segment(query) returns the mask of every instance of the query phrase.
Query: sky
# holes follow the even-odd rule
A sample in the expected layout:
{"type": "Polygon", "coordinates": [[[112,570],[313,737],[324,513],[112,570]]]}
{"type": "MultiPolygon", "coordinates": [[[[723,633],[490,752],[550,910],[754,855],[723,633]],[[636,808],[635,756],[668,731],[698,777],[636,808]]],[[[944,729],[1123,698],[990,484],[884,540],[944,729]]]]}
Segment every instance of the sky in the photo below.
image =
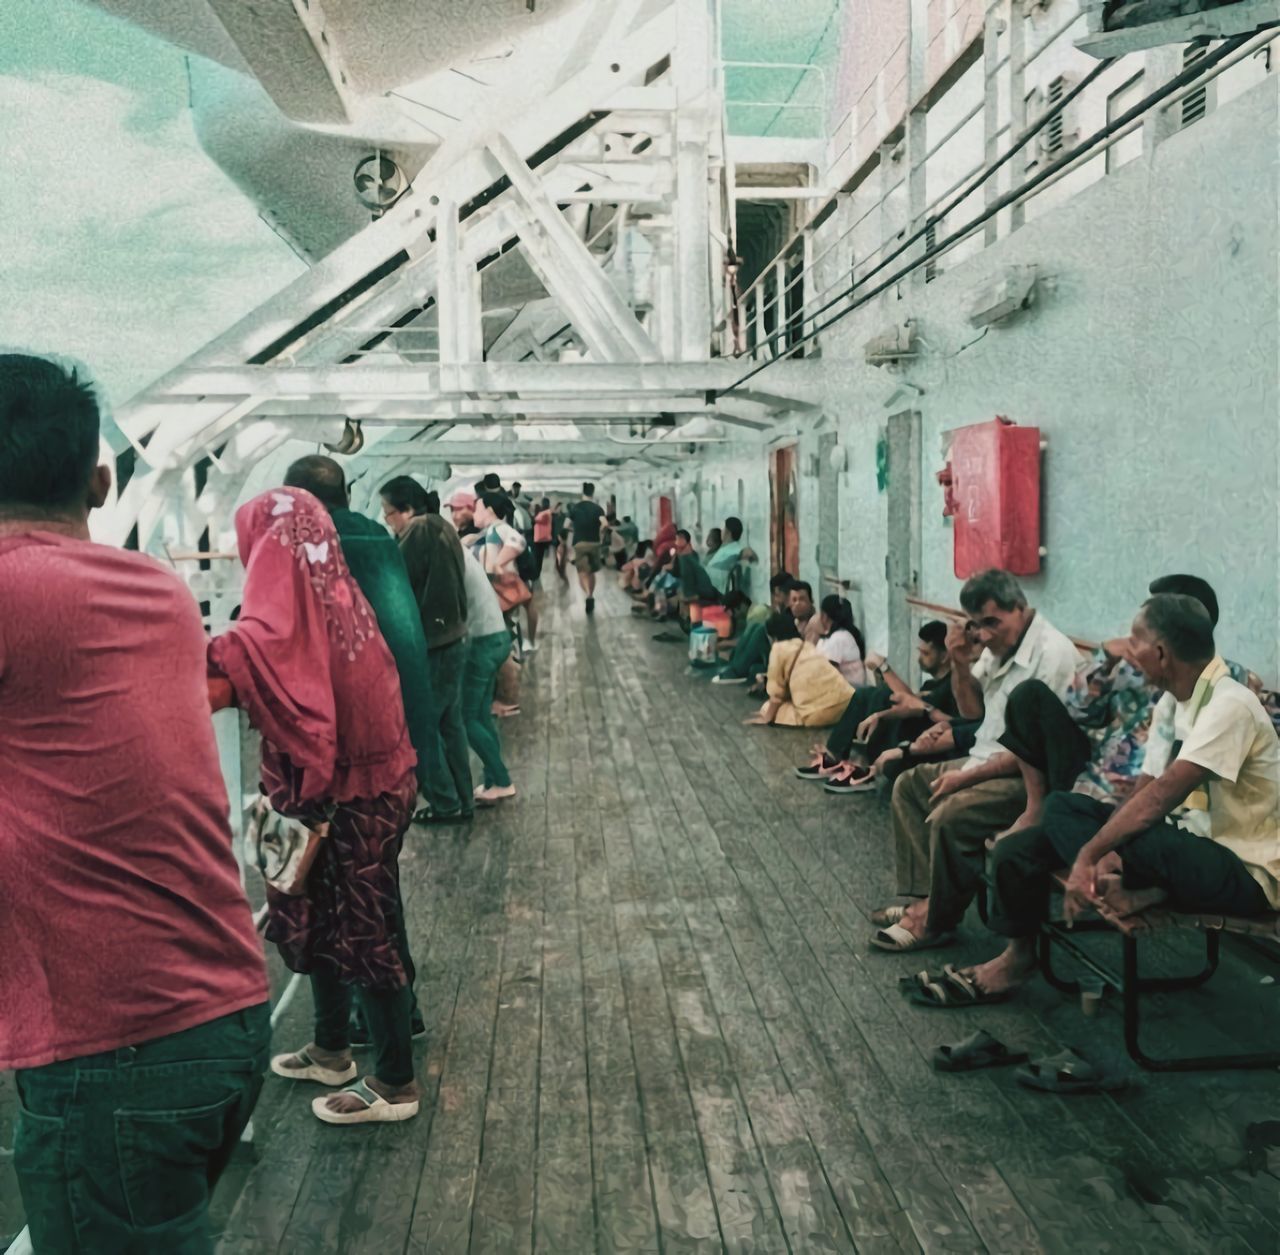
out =
{"type": "MultiPolygon", "coordinates": [[[[114,408],[209,341],[306,269],[258,217],[257,210],[202,152],[192,132],[185,53],[114,17],[71,0],[0,0],[0,240],[0,347],[60,353],[86,363],[114,408]]],[[[725,54],[729,59],[832,62],[829,54],[839,39],[838,0],[725,0],[725,54]]],[[[757,99],[813,100],[812,83],[791,72],[747,71],[730,84],[731,94],[757,99]]],[[[743,129],[781,135],[813,133],[814,113],[750,109],[730,116],[743,129]]]]}
{"type": "Polygon", "coordinates": [[[256,209],[200,150],[191,126],[184,53],[117,19],[67,0],[4,0],[0,5],[0,198],[0,346],[64,354],[85,362],[114,407],[193,352],[306,269],[258,217],[256,209]]]}

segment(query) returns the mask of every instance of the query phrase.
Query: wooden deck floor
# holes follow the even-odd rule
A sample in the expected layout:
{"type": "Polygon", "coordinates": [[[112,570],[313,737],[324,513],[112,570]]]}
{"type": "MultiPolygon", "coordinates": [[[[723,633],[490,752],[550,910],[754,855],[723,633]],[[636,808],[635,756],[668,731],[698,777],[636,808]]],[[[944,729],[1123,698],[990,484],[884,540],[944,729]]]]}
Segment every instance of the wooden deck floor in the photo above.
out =
{"type": "MultiPolygon", "coordinates": [[[[1045,986],[1013,1005],[947,1014],[909,1007],[895,992],[896,977],[923,964],[867,951],[866,912],[891,896],[892,862],[886,803],[874,797],[835,799],[789,775],[810,734],[740,727],[749,699],[688,674],[683,646],[657,643],[611,591],[588,623],[576,595],[551,589],[542,648],[529,666],[522,715],[502,725],[521,797],[465,831],[411,832],[402,869],[428,1036],[420,1052],[427,1097],[420,1118],[406,1125],[344,1131],[320,1125],[308,1112],[311,1094],[269,1077],[255,1121],[256,1141],[239,1156],[214,1203],[222,1251],[234,1255],[421,1252],[840,1251],[1236,1251],[1272,1255],[1280,1248],[1280,1157],[1255,1176],[1245,1170],[1241,1131],[1251,1121],[1280,1118],[1280,1078],[1272,1074],[1147,1077],[1128,1093],[1065,1100],[1021,1090],[1005,1072],[947,1079],[928,1068],[930,1050],[981,1026],[1036,1053],[1098,1038],[1120,1050],[1115,1009],[1092,1021],[1045,986]]],[[[1237,1021],[1280,1028],[1280,990],[1259,984],[1266,970],[1230,955],[1210,987],[1154,1007],[1153,1034],[1183,1047],[1220,1043],[1237,1021]]],[[[310,1039],[305,991],[276,1034],[281,1049],[310,1039]]],[[[958,957],[989,954],[992,944],[975,920],[958,957]]],[[[0,1210],[17,1206],[9,1168],[0,1164],[0,1210]]],[[[11,1133],[11,1099],[0,1097],[0,1138],[11,1133]]]]}

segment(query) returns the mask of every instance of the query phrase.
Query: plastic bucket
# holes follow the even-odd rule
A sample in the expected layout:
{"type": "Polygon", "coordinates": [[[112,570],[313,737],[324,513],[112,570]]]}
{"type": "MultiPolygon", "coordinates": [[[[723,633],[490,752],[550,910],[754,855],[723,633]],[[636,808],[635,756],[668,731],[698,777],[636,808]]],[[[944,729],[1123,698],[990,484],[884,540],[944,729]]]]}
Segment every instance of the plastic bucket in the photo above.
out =
{"type": "Polygon", "coordinates": [[[719,637],[714,629],[704,626],[697,626],[691,631],[689,639],[689,662],[696,666],[705,666],[714,665],[716,661],[716,643],[719,637]]]}

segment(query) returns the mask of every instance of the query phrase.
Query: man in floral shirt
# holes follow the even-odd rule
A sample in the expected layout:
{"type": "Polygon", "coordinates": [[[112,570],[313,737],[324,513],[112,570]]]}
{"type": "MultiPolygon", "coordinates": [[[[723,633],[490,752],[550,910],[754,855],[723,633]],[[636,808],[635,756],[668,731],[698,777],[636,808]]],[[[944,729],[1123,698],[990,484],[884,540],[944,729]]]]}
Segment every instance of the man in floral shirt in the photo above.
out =
{"type": "MultiPolygon", "coordinates": [[[[1115,807],[1130,797],[1151,744],[1172,743],[1172,726],[1154,717],[1162,692],[1148,682],[1130,657],[1127,637],[1105,642],[1079,669],[1061,701],[1033,682],[1022,686],[1010,696],[1002,745],[1018,756],[1027,788],[1027,809],[1002,836],[1037,824],[1045,795],[1053,791],[1074,791],[1115,807]]],[[[1148,588],[1151,595],[1170,593],[1192,596],[1203,605],[1215,627],[1219,613],[1216,595],[1207,581],[1193,575],[1171,575],[1155,579],[1148,588]]],[[[1257,690],[1261,683],[1238,663],[1226,662],[1232,678],[1257,690]]],[[[1263,704],[1274,717],[1274,694],[1272,702],[1263,704]]]]}

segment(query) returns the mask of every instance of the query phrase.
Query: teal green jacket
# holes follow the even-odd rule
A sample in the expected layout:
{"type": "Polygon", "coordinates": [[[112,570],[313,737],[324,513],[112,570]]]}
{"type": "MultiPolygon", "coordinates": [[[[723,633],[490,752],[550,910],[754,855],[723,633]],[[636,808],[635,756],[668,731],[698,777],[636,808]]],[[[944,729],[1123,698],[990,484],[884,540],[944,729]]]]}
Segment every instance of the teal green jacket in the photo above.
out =
{"type": "Polygon", "coordinates": [[[429,767],[437,750],[439,717],[431,681],[430,664],[419,610],[397,542],[381,524],[348,509],[331,510],[350,572],[369,602],[394,659],[399,674],[408,732],[418,757],[417,774],[421,785],[426,789],[429,767]]]}

